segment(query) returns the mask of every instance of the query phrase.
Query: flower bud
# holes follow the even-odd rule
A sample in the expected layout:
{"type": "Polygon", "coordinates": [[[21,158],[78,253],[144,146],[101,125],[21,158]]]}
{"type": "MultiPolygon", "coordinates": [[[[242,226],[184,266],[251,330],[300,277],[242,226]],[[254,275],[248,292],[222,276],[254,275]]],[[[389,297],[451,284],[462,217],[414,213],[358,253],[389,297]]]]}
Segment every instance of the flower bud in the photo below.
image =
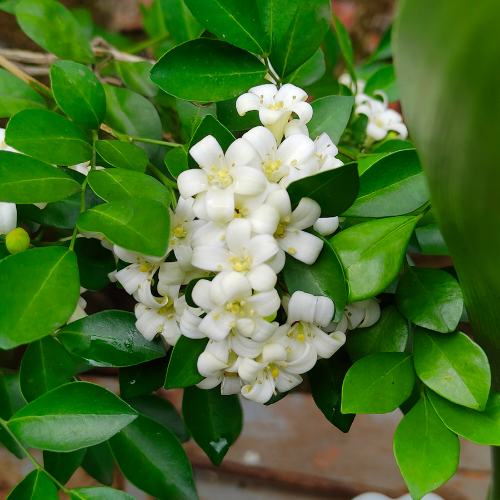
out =
{"type": "Polygon", "coordinates": [[[6,235],[6,246],[8,251],[12,254],[24,251],[29,247],[30,243],[30,238],[27,232],[23,228],[19,227],[15,229],[6,235]]]}
{"type": "Polygon", "coordinates": [[[16,228],[17,220],[17,211],[15,203],[0,202],[0,234],[8,234],[16,228]]]}

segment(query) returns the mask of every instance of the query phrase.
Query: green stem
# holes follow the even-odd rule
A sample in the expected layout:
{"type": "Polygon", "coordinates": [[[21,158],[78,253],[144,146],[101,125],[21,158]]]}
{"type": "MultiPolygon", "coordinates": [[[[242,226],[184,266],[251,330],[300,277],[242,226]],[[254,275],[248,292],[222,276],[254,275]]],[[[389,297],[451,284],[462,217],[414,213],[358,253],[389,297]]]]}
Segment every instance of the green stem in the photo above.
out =
{"type": "Polygon", "coordinates": [[[341,146],[338,146],[338,151],[345,156],[346,156],[354,161],[356,159],[353,155],[352,157],[352,151],[348,150],[341,146]]]}
{"type": "Polygon", "coordinates": [[[127,136],[128,140],[131,141],[135,141],[154,144],[163,145],[171,147],[180,147],[183,145],[182,144],[164,141],[151,139],[132,136],[127,136]]]}
{"type": "Polygon", "coordinates": [[[154,165],[150,162],[148,162],[148,167],[154,174],[157,178],[159,180],[167,187],[170,189],[174,189],[176,190],[178,189],[177,184],[166,176],[154,165]]]}
{"type": "Polygon", "coordinates": [[[270,74],[273,79],[275,80],[277,85],[281,84],[281,80],[277,74],[272,70],[269,59],[265,57],[264,61],[269,74],[270,74]]]}
{"type": "MultiPolygon", "coordinates": [[[[87,177],[82,185],[81,200],[81,208],[80,213],[84,212],[85,210],[85,196],[86,188],[88,181],[87,177]]],[[[75,226],[69,248],[71,250],[73,250],[78,232],[78,230],[77,226],[75,226]]],[[[95,157],[95,153],[94,156],[95,157]]]]}
{"type": "Polygon", "coordinates": [[[165,33],[156,37],[145,40],[139,43],[127,50],[126,51],[126,52],[131,54],[135,54],[149,47],[157,44],[161,42],[169,37],[169,33],[165,33]]]}

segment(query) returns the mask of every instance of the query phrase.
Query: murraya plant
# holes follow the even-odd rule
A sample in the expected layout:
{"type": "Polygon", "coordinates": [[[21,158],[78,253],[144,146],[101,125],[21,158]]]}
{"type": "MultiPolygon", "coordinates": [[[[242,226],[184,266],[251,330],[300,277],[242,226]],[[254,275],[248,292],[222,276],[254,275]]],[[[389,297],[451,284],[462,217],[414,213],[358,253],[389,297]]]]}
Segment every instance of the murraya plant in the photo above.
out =
{"type": "Polygon", "coordinates": [[[58,487],[74,499],[127,499],[131,496],[111,488],[115,461],[129,482],[157,499],[197,499],[190,463],[180,443],[192,437],[218,466],[242,429],[241,397],[265,405],[278,403],[307,377],[315,403],[327,419],[342,432],[348,432],[357,413],[387,413],[400,408],[405,414],[394,436],[395,457],[414,500],[444,484],[457,471],[460,435],[480,444],[500,445],[500,395],[491,391],[489,361],[480,346],[456,328],[468,319],[455,269],[416,268],[410,254],[449,254],[432,208],[419,158],[400,114],[391,106],[399,97],[391,56],[390,29],[375,52],[356,66],[347,31],[331,13],[329,0],[257,0],[216,2],[211,0],[156,0],[143,14],[148,39],[138,45],[93,25],[87,11],[69,11],[55,0],[23,0],[0,3],[0,8],[15,14],[22,31],[57,58],[50,68],[50,88],[37,81],[0,56],[0,116],[10,118],[1,138],[0,165],[0,355],[0,442],[19,459],[27,455],[36,468],[11,492],[10,499],[56,499],[58,487]],[[122,288],[136,300],[135,311],[105,310],[87,316],[83,291],[99,291],[108,285],[122,288]],[[120,397],[79,377],[94,367],[119,367],[120,397]],[[68,489],[65,485],[79,465],[105,487],[68,489]],[[152,394],[160,388],[183,388],[182,418],[168,401],[152,394]],[[18,371],[6,363],[22,345],[26,347],[18,371]],[[28,448],[43,449],[43,464],[32,458],[28,448]],[[160,60],[140,57],[146,49],[160,60]]]}

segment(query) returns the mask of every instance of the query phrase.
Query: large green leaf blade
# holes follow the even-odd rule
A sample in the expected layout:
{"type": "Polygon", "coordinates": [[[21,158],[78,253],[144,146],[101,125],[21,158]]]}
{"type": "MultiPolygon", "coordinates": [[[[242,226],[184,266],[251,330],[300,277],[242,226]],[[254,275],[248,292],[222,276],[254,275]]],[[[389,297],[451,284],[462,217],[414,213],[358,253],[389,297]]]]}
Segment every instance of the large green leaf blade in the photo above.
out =
{"type": "Polygon", "coordinates": [[[26,403],[20,389],[19,375],[0,371],[0,419],[0,442],[12,453],[19,458],[23,458],[25,455],[24,451],[17,441],[12,435],[5,422],[11,418],[13,414],[26,405],[26,403]]]}
{"type": "Polygon", "coordinates": [[[0,118],[9,117],[24,109],[38,109],[47,107],[45,102],[38,92],[26,83],[4,69],[0,69],[0,118]]]}
{"type": "Polygon", "coordinates": [[[98,140],[95,144],[96,150],[102,158],[112,166],[129,170],[137,171],[143,173],[145,172],[149,159],[143,150],[134,144],[115,140],[98,140]]]}
{"type": "Polygon", "coordinates": [[[9,256],[0,262],[0,295],[2,299],[2,308],[0,312],[0,348],[9,349],[48,335],[65,323],[75,310],[79,296],[79,287],[78,268],[75,253],[60,247],[51,247],[47,248],[37,248],[9,256]]]}
{"type": "Polygon", "coordinates": [[[104,442],[87,448],[86,452],[81,465],[84,470],[94,479],[107,486],[112,486],[114,479],[114,459],[107,442],[104,442]]]}
{"type": "Polygon", "coordinates": [[[347,70],[353,82],[356,82],[356,74],[354,68],[354,58],[352,44],[348,31],[338,18],[337,16],[333,15],[333,23],[338,41],[341,53],[347,70]]]}
{"type": "Polygon", "coordinates": [[[333,143],[337,145],[349,121],[354,103],[354,97],[350,96],[339,96],[333,95],[324,97],[319,99],[315,99],[311,104],[313,111],[313,116],[308,124],[309,133],[310,137],[314,140],[323,133],[327,133],[333,143]]]}
{"type": "Polygon", "coordinates": [[[458,466],[460,451],[460,446],[457,436],[446,428],[434,410],[427,397],[423,397],[403,419],[398,426],[394,439],[394,451],[397,462],[413,499],[420,500],[423,496],[439,487],[453,476],[458,466]]]}
{"type": "Polygon", "coordinates": [[[44,469],[62,484],[66,484],[80,465],[81,465],[83,459],[86,452],[86,448],[84,448],[70,452],[64,453],[48,451],[48,450],[43,451],[43,463],[44,469]]]}
{"type": "Polygon", "coordinates": [[[420,379],[429,387],[442,396],[451,401],[464,406],[481,411],[485,409],[491,383],[491,378],[489,362],[483,350],[466,335],[460,332],[444,335],[419,328],[414,332],[414,347],[415,369],[420,379]]]}
{"type": "Polygon", "coordinates": [[[69,495],[70,500],[134,500],[134,497],[131,496],[123,491],[117,490],[112,488],[104,487],[81,487],[70,490],[69,495]]]}
{"type": "Polygon", "coordinates": [[[137,412],[105,388],[86,382],[74,382],[59,387],[41,396],[17,412],[9,421],[9,428],[23,441],[29,446],[45,450],[68,452],[94,445],[109,439],[136,418],[137,412]]]}
{"type": "Polygon", "coordinates": [[[58,495],[56,487],[43,470],[37,469],[28,474],[12,491],[7,498],[7,500],[58,500],[58,495]]]}
{"type": "Polygon", "coordinates": [[[168,31],[176,43],[177,45],[198,37],[203,33],[204,29],[202,25],[197,21],[186,5],[185,0],[160,0],[159,2],[165,24],[168,31]]]}
{"type": "Polygon", "coordinates": [[[120,368],[119,373],[119,377],[120,393],[123,398],[133,398],[139,396],[148,395],[162,387],[165,381],[168,362],[167,358],[164,357],[134,366],[120,368]]]}

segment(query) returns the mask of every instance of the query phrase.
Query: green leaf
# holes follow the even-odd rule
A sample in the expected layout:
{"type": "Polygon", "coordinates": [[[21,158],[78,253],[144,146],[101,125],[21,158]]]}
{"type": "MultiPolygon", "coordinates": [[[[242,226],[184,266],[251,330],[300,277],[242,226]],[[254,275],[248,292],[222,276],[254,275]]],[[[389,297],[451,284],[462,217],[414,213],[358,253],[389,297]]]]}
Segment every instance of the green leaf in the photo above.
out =
{"type": "Polygon", "coordinates": [[[43,451],[43,461],[44,469],[62,484],[66,484],[80,465],[86,452],[85,448],[67,453],[52,452],[47,450],[43,451]]]}
{"type": "MultiPolygon", "coordinates": [[[[307,2],[303,1],[299,2],[298,7],[285,34],[281,40],[273,49],[270,60],[279,77],[283,77],[287,76],[313,56],[323,40],[330,26],[332,17],[331,8],[329,0],[312,0],[307,2]],[[307,25],[306,31],[302,28],[307,25]]],[[[281,8],[285,9],[288,7],[284,6],[281,8]]]]}
{"type": "Polygon", "coordinates": [[[177,99],[177,111],[184,129],[189,139],[191,139],[198,127],[206,116],[211,115],[217,118],[217,109],[215,104],[204,106],[197,105],[188,101],[177,99]]]}
{"type": "Polygon", "coordinates": [[[94,54],[80,25],[71,13],[60,3],[54,0],[22,0],[17,5],[15,9],[17,20],[22,30],[34,41],[46,50],[63,59],[69,59],[84,63],[94,63],[94,54]]]}
{"type": "MultiPolygon", "coordinates": [[[[207,115],[201,122],[192,137],[188,148],[190,149],[201,140],[208,135],[212,135],[219,143],[225,153],[230,145],[235,139],[232,133],[225,127],[212,115],[207,115]]],[[[198,168],[197,162],[188,154],[188,168],[198,168]]]]}
{"type": "Polygon", "coordinates": [[[164,357],[149,362],[134,366],[119,369],[119,377],[120,393],[123,398],[133,398],[137,396],[148,395],[159,389],[164,385],[168,363],[168,360],[164,357]]]}
{"type": "Polygon", "coordinates": [[[393,352],[382,352],[369,355],[359,360],[350,368],[345,377],[342,389],[342,413],[389,413],[397,408],[410,397],[415,381],[415,375],[411,353],[393,352]]]}
{"type": "Polygon", "coordinates": [[[206,29],[233,45],[240,48],[263,56],[266,52],[266,38],[259,19],[259,11],[255,0],[249,0],[243,4],[238,0],[185,0],[186,3],[190,10],[196,18],[206,29]]]}
{"type": "Polygon", "coordinates": [[[355,415],[341,413],[341,400],[342,384],[347,372],[352,365],[352,362],[345,348],[341,348],[335,355],[328,359],[319,359],[314,367],[308,372],[307,376],[309,381],[311,393],[315,403],[325,416],[332,424],[346,434],[352,425],[355,415]]]}
{"type": "Polygon", "coordinates": [[[236,109],[236,98],[234,98],[229,100],[216,103],[217,109],[217,116],[220,122],[228,129],[232,131],[237,131],[248,130],[253,127],[260,126],[261,124],[257,110],[246,112],[243,117],[239,115],[236,109]]]}
{"type": "MultiPolygon", "coordinates": [[[[116,87],[109,85],[104,85],[107,102],[105,121],[111,128],[131,136],[151,139],[156,140],[161,140],[163,135],[161,122],[157,111],[153,104],[145,97],[128,89],[116,87]]],[[[159,145],[144,143],[136,141],[135,144],[145,151],[150,158],[155,156],[159,149],[159,145]]]]}
{"type": "Polygon", "coordinates": [[[103,442],[86,449],[86,452],[81,465],[84,470],[93,478],[99,482],[108,486],[112,486],[114,478],[114,459],[107,442],[103,442]]]}
{"type": "Polygon", "coordinates": [[[191,467],[186,453],[172,432],[163,425],[144,415],[140,415],[137,419],[110,439],[110,446],[116,461],[122,473],[130,482],[143,491],[159,500],[170,500],[174,498],[193,500],[198,499],[193,479],[191,467]]]}
{"type": "Polygon", "coordinates": [[[50,68],[50,74],[52,89],[56,102],[65,114],[78,124],[97,130],[104,119],[106,111],[106,99],[104,90],[102,85],[98,78],[85,65],[69,61],[55,61],[50,68]]]}
{"type": "Polygon", "coordinates": [[[171,149],[165,156],[164,161],[167,168],[169,172],[175,179],[184,171],[188,169],[188,145],[184,145],[184,146],[171,149]]]}
{"type": "Polygon", "coordinates": [[[325,57],[320,47],[318,48],[314,54],[303,64],[298,68],[284,80],[284,83],[289,83],[302,88],[313,84],[322,78],[325,74],[325,57]]]}
{"type": "Polygon", "coordinates": [[[79,488],[75,488],[69,492],[69,498],[72,500],[134,500],[134,497],[131,496],[123,491],[117,490],[112,488],[104,487],[83,487],[79,488]]]}
{"type": "Polygon", "coordinates": [[[57,340],[50,336],[47,336],[30,344],[23,357],[20,369],[20,384],[23,395],[27,402],[31,402],[43,394],[55,388],[70,382],[70,380],[76,373],[76,365],[62,345],[57,340]]]}
{"type": "Polygon", "coordinates": [[[0,297],[2,297],[2,308],[0,312],[0,348],[9,349],[35,340],[50,334],[66,322],[75,310],[79,296],[79,287],[78,268],[75,253],[60,247],[32,249],[12,255],[0,261],[0,297]]]}
{"type": "Polygon", "coordinates": [[[414,148],[414,145],[410,141],[406,140],[396,139],[392,139],[381,143],[376,147],[373,150],[374,153],[391,152],[414,148]]]}
{"type": "Polygon", "coordinates": [[[358,360],[373,353],[388,352],[404,352],[408,343],[409,335],[409,327],[408,322],[399,312],[395,306],[392,304],[382,309],[380,319],[372,326],[365,328],[358,328],[349,332],[346,342],[347,349],[354,360],[358,360]]]}
{"type": "Polygon", "coordinates": [[[425,226],[416,228],[415,233],[423,255],[449,255],[449,252],[441,232],[437,223],[435,222],[425,226]]]}
{"type": "Polygon", "coordinates": [[[27,404],[23,397],[20,389],[19,376],[13,374],[0,371],[0,419],[0,442],[12,453],[18,458],[22,459],[25,455],[24,451],[17,441],[12,435],[6,424],[5,420],[9,420],[13,414],[27,404]]]}
{"type": "Polygon", "coordinates": [[[500,394],[491,391],[484,411],[480,411],[474,410],[457,405],[438,395],[428,388],[427,393],[432,406],[443,422],[451,431],[475,443],[485,445],[496,446],[500,446],[500,394]]]}
{"type": "Polygon", "coordinates": [[[148,341],[139,333],[135,326],[136,318],[133,313],[115,310],[106,310],[85,317],[70,323],[58,332],[57,337],[69,352],[93,366],[123,367],[135,365],[165,356],[165,350],[160,340],[148,341]]]}
{"type": "Polygon", "coordinates": [[[334,144],[338,144],[343,133],[349,121],[354,103],[354,97],[350,96],[339,96],[333,95],[314,100],[311,104],[313,111],[313,116],[308,126],[310,137],[314,140],[324,132],[327,133],[334,144]]]}
{"type": "Polygon", "coordinates": [[[129,405],[140,413],[149,417],[163,425],[173,432],[180,442],[185,442],[189,440],[189,434],[181,417],[171,402],[156,395],[145,395],[125,400],[129,405]]]}
{"type": "Polygon", "coordinates": [[[38,92],[29,85],[4,69],[0,69],[0,118],[9,117],[24,109],[38,109],[46,107],[45,101],[38,92]]]}
{"type": "Polygon", "coordinates": [[[205,378],[199,374],[197,367],[197,361],[199,356],[205,349],[209,339],[191,339],[182,335],[175,345],[169,362],[164,387],[167,389],[188,387],[197,384],[205,378]]]}
{"type": "Polygon", "coordinates": [[[374,162],[360,174],[360,188],[358,196],[353,205],[343,215],[357,217],[382,217],[402,215],[412,212],[422,206],[430,200],[424,174],[421,169],[419,158],[415,150],[411,149],[391,153],[382,157],[374,162]]]}
{"type": "Polygon", "coordinates": [[[282,40],[295,16],[300,0],[256,0],[259,11],[261,25],[267,37],[267,47],[269,51],[282,40]]]}
{"type": "Polygon", "coordinates": [[[143,199],[154,200],[164,204],[167,208],[170,203],[170,192],[164,185],[154,178],[143,173],[122,169],[106,169],[104,170],[92,170],[87,176],[89,184],[94,192],[103,199],[110,202],[143,199]]]}
{"type": "Polygon", "coordinates": [[[185,43],[176,47],[165,54],[153,67],[151,74],[151,80],[168,93],[182,99],[194,101],[214,102],[226,100],[240,95],[260,82],[267,72],[266,68],[255,56],[224,41],[200,38],[185,43]]]}
{"type": "Polygon", "coordinates": [[[368,80],[364,89],[364,93],[373,97],[376,91],[382,91],[386,94],[388,102],[393,102],[399,100],[399,93],[393,65],[391,64],[382,67],[375,72],[368,80]]]}
{"type": "Polygon", "coordinates": [[[184,0],[160,0],[160,4],[166,28],[174,40],[177,45],[190,40],[197,38],[203,33],[204,29],[198,22],[187,7],[184,0]]]}
{"type": "Polygon", "coordinates": [[[164,256],[167,250],[169,241],[170,219],[168,208],[162,203],[148,199],[141,198],[113,202],[100,205],[84,212],[79,216],[77,224],[79,229],[86,232],[94,232],[102,234],[113,243],[130,250],[147,255],[160,257],[164,256]]]}
{"type": "Polygon", "coordinates": [[[336,15],[333,15],[333,23],[335,30],[336,35],[338,40],[341,53],[347,70],[353,81],[353,82],[357,82],[356,75],[354,69],[354,60],[352,44],[350,39],[349,34],[344,26],[341,22],[336,15]]]}
{"type": "Polygon", "coordinates": [[[77,238],[75,242],[74,249],[77,257],[80,279],[80,285],[87,289],[94,291],[99,290],[109,284],[108,274],[116,269],[116,264],[113,253],[109,250],[103,247],[100,240],[93,238],[77,238]]]}
{"type": "Polygon", "coordinates": [[[373,297],[387,288],[397,276],[402,264],[406,248],[418,218],[402,216],[371,221],[359,224],[342,231],[333,237],[330,242],[337,253],[345,269],[349,289],[348,302],[360,301],[368,298],[373,297]]]}
{"type": "Polygon", "coordinates": [[[351,163],[346,165],[300,179],[291,183],[287,188],[288,193],[292,204],[292,209],[296,208],[303,197],[307,197],[317,201],[321,208],[321,217],[328,217],[338,216],[348,208],[356,199],[359,187],[359,177],[356,163],[351,163]]]}
{"type": "Polygon", "coordinates": [[[463,310],[463,298],[460,286],[452,276],[444,271],[435,269],[408,267],[399,280],[396,292],[396,303],[401,313],[412,322],[422,327],[444,333],[451,332],[456,329],[463,310]]]}
{"type": "Polygon", "coordinates": [[[35,203],[54,202],[66,198],[81,189],[81,185],[61,170],[48,164],[21,154],[5,151],[0,151],[0,198],[3,202],[22,203],[35,203]]]}
{"type": "Polygon", "coordinates": [[[100,443],[108,439],[130,423],[136,418],[137,414],[133,409],[108,390],[100,386],[85,382],[74,382],[59,387],[43,395],[20,410],[10,419],[8,425],[17,437],[24,441],[28,446],[44,450],[69,452],[100,443]]]}
{"type": "Polygon", "coordinates": [[[197,444],[203,449],[214,465],[218,466],[229,449],[239,436],[242,428],[242,409],[237,395],[222,395],[219,386],[209,390],[200,389],[195,386],[184,388],[184,395],[182,403],[182,412],[186,426],[197,444]]]}
{"type": "Polygon", "coordinates": [[[12,491],[8,496],[6,500],[57,500],[59,499],[56,487],[46,474],[41,470],[37,469],[29,473],[12,491]]]}
{"type": "Polygon", "coordinates": [[[120,61],[116,61],[114,63],[119,75],[127,87],[128,87],[135,92],[149,97],[153,97],[157,95],[159,91],[158,87],[151,81],[150,72],[153,65],[150,61],[128,62],[120,61]]]}
{"type": "Polygon", "coordinates": [[[325,296],[330,298],[334,302],[335,308],[335,315],[332,321],[340,321],[347,301],[346,280],[342,266],[336,253],[328,241],[323,238],[324,244],[323,248],[317,260],[311,265],[305,264],[287,255],[285,265],[283,272],[286,285],[289,292],[291,294],[298,290],[317,296],[325,296]]]}
{"type": "Polygon", "coordinates": [[[458,466],[460,451],[460,445],[457,436],[446,428],[437,415],[427,398],[423,397],[415,406],[402,420],[397,428],[394,439],[394,452],[399,467],[413,499],[420,500],[423,496],[439,487],[453,476],[458,466]]]}
{"type": "Polygon", "coordinates": [[[144,173],[146,169],[149,160],[145,152],[140,148],[134,144],[115,140],[98,140],[95,144],[96,150],[99,154],[106,162],[115,167],[144,173]]]}
{"type": "Polygon", "coordinates": [[[18,151],[43,161],[60,165],[73,165],[90,160],[92,156],[92,149],[83,130],[78,126],[57,113],[40,109],[25,109],[13,116],[8,123],[6,131],[6,143],[18,151]]]}
{"type": "Polygon", "coordinates": [[[0,10],[7,12],[11,14],[15,14],[15,7],[19,2],[21,0],[0,0],[0,10]]]}
{"type": "Polygon", "coordinates": [[[415,367],[418,376],[426,385],[443,397],[457,404],[481,411],[485,409],[491,383],[490,369],[487,357],[483,350],[466,335],[460,332],[447,335],[441,335],[418,327],[414,333],[414,344],[413,348],[415,367]]]}

